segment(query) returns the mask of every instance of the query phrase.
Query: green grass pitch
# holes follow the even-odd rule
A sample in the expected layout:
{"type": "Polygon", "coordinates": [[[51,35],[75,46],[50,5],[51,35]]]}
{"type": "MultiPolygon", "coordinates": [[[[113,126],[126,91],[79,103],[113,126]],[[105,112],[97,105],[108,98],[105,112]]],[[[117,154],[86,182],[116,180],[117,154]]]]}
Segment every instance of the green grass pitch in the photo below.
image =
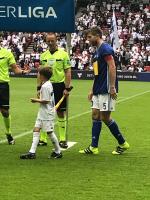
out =
{"type": "MultiPolygon", "coordinates": [[[[90,144],[91,132],[91,121],[90,104],[87,99],[87,94],[92,85],[92,81],[80,81],[74,80],[72,83],[74,87],[70,97],[69,124],[69,140],[77,142],[77,144],[63,153],[64,157],[60,160],[52,160],[47,158],[51,151],[52,147],[51,143],[46,147],[41,147],[37,149],[37,160],[20,160],[19,155],[28,151],[32,140],[32,133],[16,139],[16,146],[9,146],[5,143],[0,143],[0,200],[82,200],[118,200],[122,199],[135,200],[150,200],[150,107],[150,83],[138,82],[120,82],[120,89],[116,111],[112,116],[118,123],[121,129],[131,146],[130,150],[121,156],[113,156],[111,152],[117,144],[113,137],[110,134],[107,128],[103,125],[100,147],[100,154],[93,156],[79,155],[78,150],[82,147],[86,147],[90,144]]],[[[39,105],[30,103],[30,97],[36,97],[36,79],[22,79],[12,78],[10,83],[11,87],[11,105],[12,127],[13,135],[19,135],[31,131],[34,125],[39,105]]],[[[0,116],[0,139],[3,140],[5,131],[2,119],[0,116]]]]}

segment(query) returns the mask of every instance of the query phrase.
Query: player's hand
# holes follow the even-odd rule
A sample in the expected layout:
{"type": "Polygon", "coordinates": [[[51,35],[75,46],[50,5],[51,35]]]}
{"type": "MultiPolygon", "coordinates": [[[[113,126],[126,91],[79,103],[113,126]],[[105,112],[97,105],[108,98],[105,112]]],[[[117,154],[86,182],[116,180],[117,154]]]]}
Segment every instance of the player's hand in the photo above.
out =
{"type": "Polygon", "coordinates": [[[63,92],[63,95],[66,97],[70,96],[69,95],[69,91],[66,90],[66,88],[63,92]]]}
{"type": "Polygon", "coordinates": [[[115,87],[111,87],[110,90],[110,95],[113,100],[116,100],[117,98],[116,88],[115,87]]]}
{"type": "Polygon", "coordinates": [[[30,99],[32,103],[36,103],[37,101],[38,100],[34,98],[30,98],[30,99]]]}
{"type": "Polygon", "coordinates": [[[31,69],[25,69],[27,70],[22,70],[22,74],[27,74],[31,72],[31,69]]]}
{"type": "Polygon", "coordinates": [[[92,101],[93,93],[91,90],[88,95],[88,100],[91,101],[92,101]]]}

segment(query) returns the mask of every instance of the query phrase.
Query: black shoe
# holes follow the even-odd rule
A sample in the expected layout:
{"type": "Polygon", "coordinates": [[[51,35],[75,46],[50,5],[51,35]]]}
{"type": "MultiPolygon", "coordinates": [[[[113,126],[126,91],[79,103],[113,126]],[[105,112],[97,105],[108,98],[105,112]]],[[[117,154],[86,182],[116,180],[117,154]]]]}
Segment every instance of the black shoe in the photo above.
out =
{"type": "Polygon", "coordinates": [[[29,152],[25,154],[22,154],[20,157],[20,159],[35,159],[36,158],[36,154],[35,153],[31,153],[29,152]]]}
{"type": "Polygon", "coordinates": [[[53,158],[57,159],[58,158],[62,158],[62,153],[61,152],[59,153],[52,152],[50,157],[53,158]]]}
{"type": "Polygon", "coordinates": [[[15,140],[13,138],[11,134],[6,134],[6,135],[8,142],[9,145],[14,145],[15,144],[15,140]]]}
{"type": "Polygon", "coordinates": [[[40,140],[38,144],[38,146],[47,146],[47,142],[45,142],[40,140]]]}
{"type": "Polygon", "coordinates": [[[66,141],[60,141],[59,144],[60,147],[64,149],[67,149],[68,147],[68,145],[66,141]]]}

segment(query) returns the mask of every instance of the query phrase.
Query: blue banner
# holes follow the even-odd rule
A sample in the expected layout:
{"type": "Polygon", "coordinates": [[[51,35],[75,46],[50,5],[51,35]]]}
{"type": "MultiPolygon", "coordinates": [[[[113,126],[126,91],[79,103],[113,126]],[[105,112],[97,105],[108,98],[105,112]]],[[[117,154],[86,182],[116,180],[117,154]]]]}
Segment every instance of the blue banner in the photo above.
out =
{"type": "MultiPolygon", "coordinates": [[[[137,73],[127,72],[117,72],[117,76],[119,81],[139,81],[150,82],[150,73],[146,72],[140,72],[142,73],[138,72],[137,73]]],[[[79,70],[72,70],[72,79],[85,80],[94,80],[94,75],[93,71],[79,70]]],[[[10,70],[10,76],[13,77],[21,77],[30,78],[37,77],[37,71],[38,70],[34,69],[28,74],[23,76],[24,75],[15,75],[13,71],[12,73],[10,70]]]]}
{"type": "Polygon", "coordinates": [[[75,28],[75,17],[74,4],[74,0],[0,0],[0,30],[3,31],[25,32],[60,32],[69,33],[74,32],[75,28]]]}
{"type": "MultiPolygon", "coordinates": [[[[141,81],[150,82],[150,73],[146,72],[140,72],[142,73],[138,72],[117,72],[117,77],[119,81],[141,81]]],[[[73,79],[88,80],[94,80],[94,75],[93,71],[79,70],[72,70],[72,77],[73,79]]]]}

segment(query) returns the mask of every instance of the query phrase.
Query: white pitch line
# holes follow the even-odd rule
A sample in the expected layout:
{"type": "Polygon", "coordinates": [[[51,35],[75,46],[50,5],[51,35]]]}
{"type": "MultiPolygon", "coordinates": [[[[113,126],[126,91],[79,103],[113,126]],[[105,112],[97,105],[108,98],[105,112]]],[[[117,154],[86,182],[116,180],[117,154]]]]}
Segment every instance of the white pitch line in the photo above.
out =
{"type": "Polygon", "coordinates": [[[127,97],[123,97],[119,96],[118,99],[123,99],[127,97]]]}
{"type": "Polygon", "coordinates": [[[139,93],[135,95],[122,99],[117,102],[118,103],[126,101],[132,99],[136,97],[141,96],[145,94],[150,92],[150,90],[147,90],[147,91],[139,93]]]}
{"type": "Polygon", "coordinates": [[[66,149],[61,148],[61,151],[65,151],[69,149],[75,145],[76,144],[78,143],[76,142],[69,142],[71,141],[67,142],[68,148],[66,149]]]}
{"type": "MultiPolygon", "coordinates": [[[[123,102],[125,102],[126,101],[134,98],[142,95],[150,92],[150,90],[140,93],[137,94],[129,97],[127,97],[123,99],[117,101],[117,104],[123,102]]],[[[90,110],[88,111],[87,111],[83,113],[78,114],[69,118],[69,120],[80,117],[81,116],[85,115],[91,112],[91,110],[90,110]]]]}
{"type": "MultiPolygon", "coordinates": [[[[32,133],[32,130],[25,132],[17,135],[13,137],[15,138],[14,139],[20,138],[27,135],[32,133]]],[[[7,142],[7,139],[4,139],[0,141],[0,144],[3,143],[7,142]]]]}
{"type": "MultiPolygon", "coordinates": [[[[145,94],[150,92],[150,90],[147,90],[147,91],[139,93],[135,95],[133,95],[129,97],[127,97],[123,99],[117,101],[117,104],[120,103],[127,101],[136,97],[141,96],[145,94]]],[[[88,110],[88,111],[75,115],[69,118],[68,120],[71,120],[82,116],[90,113],[91,111],[92,110],[88,110]]],[[[13,137],[16,138],[14,139],[20,138],[27,135],[32,133],[32,129],[31,131],[29,131],[19,134],[13,137]]],[[[1,139],[0,144],[3,143],[7,142],[7,140],[5,139],[3,140],[2,141],[1,139]]]]}

